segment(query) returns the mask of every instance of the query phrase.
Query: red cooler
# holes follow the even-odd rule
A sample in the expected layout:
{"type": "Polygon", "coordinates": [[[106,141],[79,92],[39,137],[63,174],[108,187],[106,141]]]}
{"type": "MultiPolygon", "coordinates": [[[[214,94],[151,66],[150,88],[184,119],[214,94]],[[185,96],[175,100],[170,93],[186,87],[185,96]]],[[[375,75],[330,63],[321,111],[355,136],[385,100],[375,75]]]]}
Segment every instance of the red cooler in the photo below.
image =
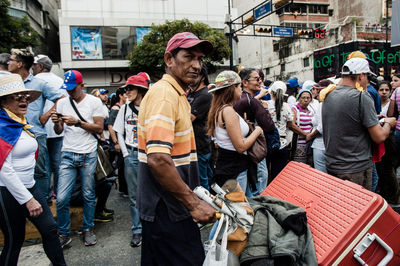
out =
{"type": "Polygon", "coordinates": [[[382,197],[354,183],[342,180],[317,170],[303,163],[290,162],[262,193],[262,195],[268,195],[288,201],[305,209],[307,213],[308,223],[313,236],[318,263],[320,265],[400,265],[400,215],[393,210],[382,197]]]}

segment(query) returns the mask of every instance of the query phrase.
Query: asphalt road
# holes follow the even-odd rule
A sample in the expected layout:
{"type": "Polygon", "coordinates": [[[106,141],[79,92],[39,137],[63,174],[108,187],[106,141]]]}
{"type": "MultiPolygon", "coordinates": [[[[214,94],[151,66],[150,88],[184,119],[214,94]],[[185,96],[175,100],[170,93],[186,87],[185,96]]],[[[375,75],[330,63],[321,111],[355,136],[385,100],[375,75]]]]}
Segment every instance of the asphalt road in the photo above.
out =
{"type": "MultiPolygon", "coordinates": [[[[129,207],[129,200],[120,196],[118,192],[113,187],[106,207],[115,210],[114,221],[106,223],[97,223],[94,228],[98,243],[95,246],[85,247],[82,237],[75,232],[72,236],[72,241],[70,245],[64,248],[64,254],[67,264],[72,266],[105,265],[125,266],[140,265],[141,247],[133,248],[129,245],[131,238],[131,221],[129,207]]],[[[21,252],[18,265],[21,266],[47,266],[51,264],[44,252],[41,244],[24,246],[21,252]]],[[[203,240],[207,239],[210,228],[206,228],[201,231],[203,240]]]]}

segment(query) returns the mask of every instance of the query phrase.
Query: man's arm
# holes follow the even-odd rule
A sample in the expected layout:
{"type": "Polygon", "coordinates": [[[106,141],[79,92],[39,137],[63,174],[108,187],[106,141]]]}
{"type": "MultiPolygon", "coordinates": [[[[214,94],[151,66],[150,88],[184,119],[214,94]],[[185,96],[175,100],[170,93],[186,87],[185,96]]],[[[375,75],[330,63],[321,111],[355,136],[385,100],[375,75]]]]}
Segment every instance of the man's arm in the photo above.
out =
{"type": "Polygon", "coordinates": [[[170,155],[163,153],[152,153],[147,155],[147,162],[153,175],[160,185],[170,193],[188,209],[195,222],[206,223],[216,221],[216,210],[209,204],[199,199],[195,193],[183,182],[178,173],[170,155]]]}
{"type": "Polygon", "coordinates": [[[56,105],[59,99],[60,101],[60,99],[65,97],[63,94],[63,96],[56,100],[52,108],[47,111],[46,113],[42,114],[39,118],[39,120],[42,125],[42,126],[46,126],[45,125],[50,118],[52,114],[53,109],[55,112],[56,108],[56,105]]]}
{"type": "MultiPolygon", "coordinates": [[[[93,119],[94,123],[90,123],[81,121],[80,123],[80,127],[85,130],[89,132],[89,133],[100,134],[103,132],[104,118],[102,117],[93,117],[93,119]]],[[[69,126],[75,126],[78,122],[79,119],[76,118],[72,116],[63,115],[65,116],[62,116],[62,120],[69,126]]]]}
{"type": "Polygon", "coordinates": [[[54,124],[54,130],[57,135],[61,134],[63,130],[63,123],[64,125],[62,118],[57,116],[56,110],[52,110],[51,117],[52,121],[54,124]]]}
{"type": "Polygon", "coordinates": [[[384,142],[389,135],[390,133],[390,129],[391,127],[395,127],[396,123],[396,119],[392,117],[390,118],[384,118],[384,123],[382,127],[379,123],[373,126],[368,128],[369,133],[373,141],[378,144],[384,142]]]}
{"type": "Polygon", "coordinates": [[[262,128],[265,133],[269,133],[273,132],[274,128],[274,123],[270,115],[269,111],[265,109],[260,101],[256,99],[252,99],[251,101],[250,108],[255,115],[255,119],[260,127],[262,128]]]}

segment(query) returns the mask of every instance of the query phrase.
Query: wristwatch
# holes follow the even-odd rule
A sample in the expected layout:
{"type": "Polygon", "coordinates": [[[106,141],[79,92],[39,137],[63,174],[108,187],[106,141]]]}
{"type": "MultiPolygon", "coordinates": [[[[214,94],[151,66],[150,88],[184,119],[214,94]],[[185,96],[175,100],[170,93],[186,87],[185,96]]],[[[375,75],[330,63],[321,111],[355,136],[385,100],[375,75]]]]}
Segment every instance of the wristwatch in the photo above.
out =
{"type": "Polygon", "coordinates": [[[81,120],[78,119],[77,124],[76,122],[74,126],[77,127],[81,127],[81,120]]]}

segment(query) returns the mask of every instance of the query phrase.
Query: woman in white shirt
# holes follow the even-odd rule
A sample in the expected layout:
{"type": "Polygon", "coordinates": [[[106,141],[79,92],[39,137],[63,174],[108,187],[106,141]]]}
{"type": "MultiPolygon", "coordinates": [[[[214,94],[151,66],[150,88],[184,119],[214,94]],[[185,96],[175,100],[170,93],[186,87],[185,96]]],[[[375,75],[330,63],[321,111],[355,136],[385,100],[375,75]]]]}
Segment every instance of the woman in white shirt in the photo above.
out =
{"type": "Polygon", "coordinates": [[[232,71],[223,71],[217,77],[215,83],[216,87],[208,91],[213,93],[213,97],[208,117],[208,134],[215,138],[215,142],[218,146],[218,158],[216,164],[216,168],[214,173],[213,182],[216,182],[220,186],[224,184],[226,180],[234,178],[250,166],[250,159],[245,153],[254,143],[259,135],[262,134],[262,129],[257,125],[254,130],[248,137],[249,129],[247,124],[233,108],[234,102],[239,99],[242,93],[241,80],[238,74],[232,71]]]}
{"type": "Polygon", "coordinates": [[[36,226],[42,237],[44,250],[53,265],[66,265],[57,233],[57,226],[44,197],[35,184],[34,176],[35,156],[38,146],[36,139],[31,130],[32,126],[27,123],[25,117],[29,103],[40,97],[42,91],[25,89],[21,76],[11,73],[0,78],[0,202],[0,227],[5,237],[4,247],[0,257],[0,265],[17,265],[19,255],[25,236],[26,217],[36,226]]]}

